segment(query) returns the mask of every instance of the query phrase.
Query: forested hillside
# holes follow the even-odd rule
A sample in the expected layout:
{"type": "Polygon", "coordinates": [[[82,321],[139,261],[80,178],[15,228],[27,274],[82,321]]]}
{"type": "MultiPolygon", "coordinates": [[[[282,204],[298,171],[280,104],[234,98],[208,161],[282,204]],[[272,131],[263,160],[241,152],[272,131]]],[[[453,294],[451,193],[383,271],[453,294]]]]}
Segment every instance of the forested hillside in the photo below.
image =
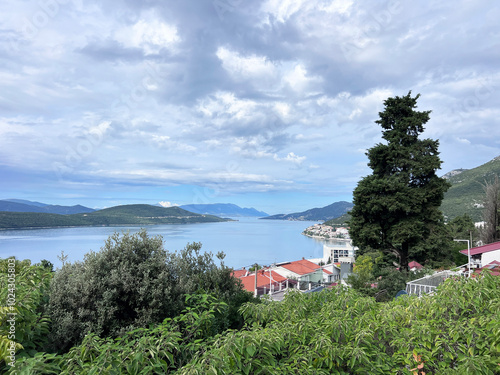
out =
{"type": "Polygon", "coordinates": [[[160,224],[179,224],[209,222],[220,222],[228,220],[210,215],[203,215],[189,212],[178,207],[171,207],[167,208],[139,204],[135,205],[128,205],[118,206],[87,213],[67,215],[48,214],[44,213],[10,212],[0,212],[0,229],[60,227],[79,226],[145,225],[160,224]]]}
{"type": "Polygon", "coordinates": [[[451,174],[448,180],[452,185],[445,194],[441,209],[448,220],[467,213],[475,222],[482,221],[482,209],[485,195],[484,186],[487,182],[490,183],[494,180],[495,176],[500,176],[500,157],[497,157],[492,160],[482,165],[472,169],[464,170],[459,173],[451,174]]]}
{"type": "Polygon", "coordinates": [[[321,208],[315,208],[307,210],[302,212],[287,214],[279,214],[261,218],[263,219],[274,220],[288,220],[311,221],[319,221],[328,220],[332,219],[337,218],[347,213],[352,207],[352,203],[344,201],[340,201],[321,208]]]}

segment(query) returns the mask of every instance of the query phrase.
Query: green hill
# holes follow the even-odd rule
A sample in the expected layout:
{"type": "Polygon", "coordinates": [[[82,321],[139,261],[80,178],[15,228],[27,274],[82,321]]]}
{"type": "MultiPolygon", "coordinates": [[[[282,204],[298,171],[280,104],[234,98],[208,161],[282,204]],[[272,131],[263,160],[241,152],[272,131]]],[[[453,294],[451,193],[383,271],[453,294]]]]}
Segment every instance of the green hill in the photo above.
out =
{"type": "Polygon", "coordinates": [[[445,217],[449,220],[466,213],[475,221],[482,221],[482,206],[484,198],[484,191],[483,187],[486,182],[492,182],[495,176],[500,176],[500,157],[497,157],[492,160],[482,165],[472,169],[452,171],[444,176],[453,185],[445,194],[441,207],[445,217]]]}
{"type": "Polygon", "coordinates": [[[127,205],[113,207],[88,213],[64,215],[41,213],[0,212],[0,229],[30,228],[64,227],[79,226],[102,226],[127,225],[179,224],[228,221],[229,220],[210,215],[203,215],[190,212],[177,207],[171,207],[167,208],[141,204],[127,205]]]}
{"type": "Polygon", "coordinates": [[[352,209],[353,205],[352,203],[343,201],[339,201],[325,207],[319,208],[315,208],[302,212],[295,213],[289,214],[279,214],[261,218],[261,219],[274,220],[283,220],[306,221],[322,221],[337,218],[343,215],[352,209]]]}
{"type": "Polygon", "coordinates": [[[337,218],[332,219],[324,222],[323,224],[335,227],[340,226],[344,226],[348,225],[348,221],[351,219],[351,215],[348,213],[345,214],[337,218]]]}

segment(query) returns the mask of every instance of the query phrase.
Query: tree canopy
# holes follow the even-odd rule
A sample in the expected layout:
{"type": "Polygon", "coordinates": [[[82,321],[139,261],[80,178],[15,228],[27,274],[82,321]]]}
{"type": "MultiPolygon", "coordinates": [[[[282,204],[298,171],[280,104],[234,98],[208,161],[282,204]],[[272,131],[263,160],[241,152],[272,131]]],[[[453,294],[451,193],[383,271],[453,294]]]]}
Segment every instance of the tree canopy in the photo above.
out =
{"type": "MultiPolygon", "coordinates": [[[[241,289],[240,281],[231,276],[232,269],[223,264],[217,265],[214,261],[211,253],[201,253],[201,243],[190,243],[181,252],[171,253],[163,249],[163,240],[161,236],[150,237],[144,229],[135,234],[125,233],[121,236],[117,233],[109,237],[101,251],[87,253],[83,262],[67,263],[55,274],[50,287],[50,300],[48,308],[53,325],[50,337],[55,349],[65,351],[82,340],[89,331],[101,336],[117,337],[128,331],[161,322],[166,318],[178,315],[185,306],[184,301],[185,295],[203,291],[211,293],[226,302],[232,314],[227,322],[228,327],[238,325],[237,309],[241,303],[251,300],[251,294],[241,289]]],[[[225,255],[220,253],[216,255],[221,261],[225,255]]]]}
{"type": "Polygon", "coordinates": [[[368,150],[369,167],[373,170],[372,174],[361,179],[353,193],[354,206],[351,212],[350,231],[354,244],[360,248],[360,254],[371,249],[382,251],[386,256],[394,255],[402,270],[408,268],[408,257],[412,248],[426,240],[431,234],[444,225],[443,215],[439,208],[445,192],[449,187],[449,183],[435,174],[441,165],[438,149],[439,141],[430,139],[420,139],[419,135],[424,131],[424,124],[428,123],[430,111],[416,111],[418,95],[412,98],[411,91],[406,96],[390,98],[384,101],[385,110],[379,113],[380,118],[375,122],[382,127],[382,137],[387,143],[380,143],[368,150]]]}

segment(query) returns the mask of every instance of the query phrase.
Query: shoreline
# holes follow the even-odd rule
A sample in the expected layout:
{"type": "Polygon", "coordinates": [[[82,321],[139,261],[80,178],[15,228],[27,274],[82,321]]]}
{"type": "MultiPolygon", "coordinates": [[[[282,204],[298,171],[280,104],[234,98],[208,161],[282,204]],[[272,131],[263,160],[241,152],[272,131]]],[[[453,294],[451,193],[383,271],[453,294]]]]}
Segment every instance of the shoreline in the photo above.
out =
{"type": "Polygon", "coordinates": [[[178,225],[201,224],[205,224],[227,222],[236,222],[239,220],[228,220],[226,221],[221,221],[205,222],[205,221],[185,223],[161,223],[139,224],[129,224],[123,223],[125,224],[93,225],[79,225],[57,226],[34,226],[20,227],[4,228],[0,228],[0,231],[23,230],[46,229],[52,229],[75,228],[87,228],[110,227],[140,227],[149,226],[172,225],[178,225]]]}

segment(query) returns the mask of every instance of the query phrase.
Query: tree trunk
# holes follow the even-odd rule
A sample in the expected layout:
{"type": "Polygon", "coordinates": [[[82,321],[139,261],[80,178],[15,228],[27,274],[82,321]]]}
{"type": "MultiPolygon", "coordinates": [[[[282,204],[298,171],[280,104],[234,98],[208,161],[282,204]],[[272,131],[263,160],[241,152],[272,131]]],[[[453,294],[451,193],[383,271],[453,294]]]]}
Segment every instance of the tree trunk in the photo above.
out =
{"type": "Polygon", "coordinates": [[[408,261],[409,245],[407,242],[403,242],[400,253],[400,271],[408,271],[408,261]]]}

